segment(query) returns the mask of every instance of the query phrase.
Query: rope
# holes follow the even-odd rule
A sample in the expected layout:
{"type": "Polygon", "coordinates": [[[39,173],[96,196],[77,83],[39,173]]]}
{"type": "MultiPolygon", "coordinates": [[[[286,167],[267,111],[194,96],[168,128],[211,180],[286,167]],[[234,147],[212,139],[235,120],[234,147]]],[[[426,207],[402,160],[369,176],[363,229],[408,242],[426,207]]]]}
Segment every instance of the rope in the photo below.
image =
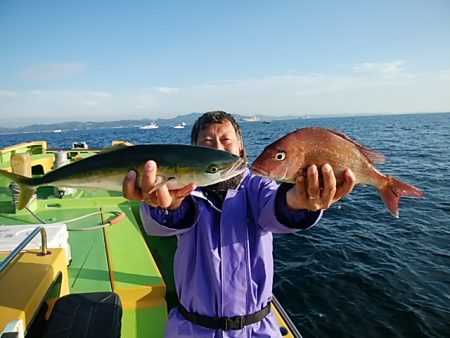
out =
{"type": "MultiPolygon", "coordinates": [[[[73,228],[67,227],[67,231],[88,231],[100,229],[108,227],[118,222],[126,216],[123,212],[114,211],[110,211],[106,213],[117,215],[113,219],[108,222],[107,223],[95,226],[80,228],[73,228]]],[[[96,215],[105,213],[104,211],[100,211],[94,212],[74,218],[68,220],[52,223],[48,223],[37,215],[32,210],[25,206],[25,208],[28,212],[42,224],[52,224],[65,223],[65,224],[73,222],[87,218],[96,215]]],[[[10,192],[11,190],[12,200],[15,206],[17,206],[18,199],[20,191],[19,185],[15,182],[11,182],[9,186],[10,192]]]]}

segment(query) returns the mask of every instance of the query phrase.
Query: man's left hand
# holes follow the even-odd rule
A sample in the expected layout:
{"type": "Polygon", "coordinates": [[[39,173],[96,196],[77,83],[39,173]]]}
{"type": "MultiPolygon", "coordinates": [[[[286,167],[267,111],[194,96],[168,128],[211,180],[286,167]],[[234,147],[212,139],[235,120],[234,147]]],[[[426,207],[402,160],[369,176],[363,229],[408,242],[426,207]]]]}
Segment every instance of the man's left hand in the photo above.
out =
{"type": "Polygon", "coordinates": [[[320,185],[319,174],[318,168],[314,165],[310,166],[307,171],[307,177],[301,176],[297,177],[294,187],[287,191],[286,196],[288,207],[294,210],[298,210],[305,209],[315,211],[322,209],[327,209],[334,203],[351,193],[356,183],[356,179],[353,173],[349,168],[344,171],[344,179],[341,185],[336,186],[336,178],[332,168],[329,164],[325,164],[319,169],[323,179],[323,186],[320,185]]]}

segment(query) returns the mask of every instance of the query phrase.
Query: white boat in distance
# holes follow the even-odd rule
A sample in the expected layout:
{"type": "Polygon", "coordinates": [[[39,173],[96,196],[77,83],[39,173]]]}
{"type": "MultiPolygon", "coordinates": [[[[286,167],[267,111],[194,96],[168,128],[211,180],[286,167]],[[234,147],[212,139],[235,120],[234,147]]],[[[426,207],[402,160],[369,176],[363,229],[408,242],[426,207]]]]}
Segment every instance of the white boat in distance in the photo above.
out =
{"type": "Polygon", "coordinates": [[[156,129],[160,127],[153,121],[154,122],[149,123],[151,124],[140,126],[139,129],[156,129]]]}
{"type": "Polygon", "coordinates": [[[259,121],[259,118],[257,116],[254,116],[250,117],[242,118],[242,121],[247,122],[255,122],[259,121]]]}
{"type": "Polygon", "coordinates": [[[173,127],[173,128],[178,129],[183,129],[186,125],[186,123],[184,122],[182,122],[174,126],[173,127]]]}

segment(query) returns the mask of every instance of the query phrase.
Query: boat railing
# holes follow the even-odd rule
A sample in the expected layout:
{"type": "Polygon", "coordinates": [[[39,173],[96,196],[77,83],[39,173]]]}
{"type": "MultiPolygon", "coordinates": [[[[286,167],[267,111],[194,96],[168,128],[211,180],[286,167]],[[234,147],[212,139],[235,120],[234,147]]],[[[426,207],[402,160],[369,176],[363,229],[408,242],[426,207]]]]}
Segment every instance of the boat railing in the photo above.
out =
{"type": "Polygon", "coordinates": [[[301,334],[300,333],[297,328],[292,321],[289,316],[281,305],[277,298],[273,294],[272,302],[273,304],[277,309],[280,315],[283,319],[284,320],[286,325],[294,338],[302,338],[301,334]]]}
{"type": "Polygon", "coordinates": [[[44,226],[37,226],[24,240],[17,245],[14,249],[0,264],[0,273],[6,268],[11,261],[13,261],[16,256],[24,249],[26,245],[28,245],[35,236],[39,233],[41,234],[41,251],[38,255],[46,255],[49,253],[47,247],[47,233],[44,226]]]}

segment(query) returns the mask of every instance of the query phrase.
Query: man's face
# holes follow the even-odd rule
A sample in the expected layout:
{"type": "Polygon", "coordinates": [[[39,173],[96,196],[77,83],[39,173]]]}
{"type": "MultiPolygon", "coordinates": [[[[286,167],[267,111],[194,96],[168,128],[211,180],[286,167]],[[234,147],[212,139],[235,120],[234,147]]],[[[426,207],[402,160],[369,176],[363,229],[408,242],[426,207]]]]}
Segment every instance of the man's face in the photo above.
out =
{"type": "Polygon", "coordinates": [[[199,131],[196,142],[196,144],[201,146],[205,146],[222,150],[227,151],[238,156],[243,156],[243,144],[239,139],[233,126],[230,121],[226,120],[221,123],[213,123],[207,127],[199,131]]]}

